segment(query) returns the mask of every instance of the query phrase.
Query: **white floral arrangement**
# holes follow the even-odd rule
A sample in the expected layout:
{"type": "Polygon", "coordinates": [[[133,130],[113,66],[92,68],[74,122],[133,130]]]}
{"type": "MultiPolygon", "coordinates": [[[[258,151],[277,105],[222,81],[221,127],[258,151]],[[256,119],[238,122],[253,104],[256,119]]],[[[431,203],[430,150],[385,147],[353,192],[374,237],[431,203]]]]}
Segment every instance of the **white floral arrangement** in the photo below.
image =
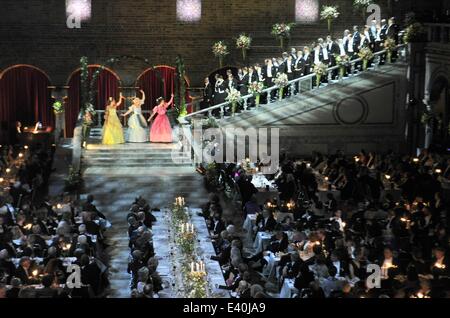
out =
{"type": "Polygon", "coordinates": [[[342,66],[348,66],[348,65],[350,61],[350,57],[347,55],[335,55],[336,63],[337,65],[342,66]]]}
{"type": "Polygon", "coordinates": [[[275,85],[279,88],[283,88],[289,85],[289,80],[287,74],[283,73],[279,73],[274,81],[275,85]]]}
{"type": "Polygon", "coordinates": [[[264,89],[264,83],[262,82],[257,82],[255,81],[248,86],[248,90],[250,94],[256,95],[261,94],[264,89]]]}
{"type": "Polygon", "coordinates": [[[251,46],[252,38],[248,36],[245,34],[240,34],[236,41],[236,47],[240,49],[249,50],[251,46]]]}
{"type": "Polygon", "coordinates": [[[354,0],[353,5],[355,7],[359,9],[363,9],[367,7],[375,1],[371,0],[354,0]]]}
{"type": "Polygon", "coordinates": [[[224,41],[219,41],[213,44],[212,49],[213,54],[217,57],[223,57],[229,54],[227,45],[226,45],[224,41]]]}
{"type": "Polygon", "coordinates": [[[227,89],[226,91],[228,94],[227,98],[226,96],[226,101],[230,102],[231,103],[235,103],[240,101],[241,99],[241,92],[234,88],[232,88],[229,90],[227,89]]]}
{"type": "Polygon", "coordinates": [[[320,14],[321,20],[331,20],[336,19],[339,17],[340,13],[338,10],[338,6],[326,6],[326,5],[322,7],[322,10],[320,14]]]}
{"type": "Polygon", "coordinates": [[[279,38],[286,38],[290,37],[290,34],[291,30],[295,25],[295,23],[277,23],[272,26],[272,35],[273,35],[279,38]]]}
{"type": "Polygon", "coordinates": [[[321,63],[315,64],[314,69],[314,73],[318,76],[322,76],[326,74],[327,74],[328,68],[324,63],[320,62],[321,63]]]}
{"type": "Polygon", "coordinates": [[[361,49],[358,55],[362,60],[367,60],[365,61],[371,60],[374,56],[374,55],[371,49],[367,47],[361,49]]]}

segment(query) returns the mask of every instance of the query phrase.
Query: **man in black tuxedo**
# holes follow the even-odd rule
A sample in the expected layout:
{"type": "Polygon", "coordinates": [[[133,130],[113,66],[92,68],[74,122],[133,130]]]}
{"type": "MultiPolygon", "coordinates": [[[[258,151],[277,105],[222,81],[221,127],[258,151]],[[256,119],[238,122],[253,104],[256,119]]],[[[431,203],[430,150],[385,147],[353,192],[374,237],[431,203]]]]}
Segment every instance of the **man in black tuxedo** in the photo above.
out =
{"type": "Polygon", "coordinates": [[[203,99],[201,105],[201,109],[205,109],[210,107],[211,105],[213,93],[213,89],[208,77],[206,77],[204,81],[205,87],[204,85],[203,95],[203,99]]]}
{"type": "Polygon", "coordinates": [[[27,285],[32,281],[30,280],[31,274],[31,268],[30,270],[31,265],[31,261],[29,257],[22,257],[19,262],[19,265],[16,270],[14,276],[20,279],[23,284],[27,285]]]}
{"type": "Polygon", "coordinates": [[[256,225],[258,229],[258,231],[266,231],[270,232],[274,230],[277,224],[276,220],[274,219],[273,215],[269,210],[265,208],[262,213],[263,214],[258,214],[256,220],[256,225]]]}
{"type": "Polygon", "coordinates": [[[292,47],[294,48],[291,48],[291,52],[290,54],[292,58],[295,62],[296,59],[297,61],[298,55],[296,48],[292,47]]]}
{"type": "Polygon", "coordinates": [[[303,51],[304,69],[304,75],[307,75],[311,73],[311,69],[313,64],[313,56],[309,47],[307,46],[306,45],[303,51]]]}
{"type": "Polygon", "coordinates": [[[216,74],[216,81],[214,91],[213,100],[213,104],[216,105],[224,103],[227,95],[226,90],[226,86],[222,75],[218,74],[216,74]]]}
{"type": "Polygon", "coordinates": [[[238,89],[238,82],[236,78],[234,76],[231,70],[227,70],[227,74],[226,87],[228,90],[234,89],[238,89]]]}
{"type": "Polygon", "coordinates": [[[353,29],[353,33],[352,37],[353,41],[352,42],[353,46],[353,50],[356,55],[358,54],[361,48],[361,35],[358,26],[354,26],[353,29]]]}
{"type": "Polygon", "coordinates": [[[88,195],[87,198],[86,202],[82,205],[82,211],[84,212],[88,212],[95,213],[96,217],[103,218],[101,219],[106,219],[106,218],[96,207],[93,203],[94,201],[94,196],[92,195],[88,195]]]}
{"type": "MultiPolygon", "coordinates": [[[[303,51],[298,51],[297,56],[298,56],[296,60],[294,62],[294,78],[297,79],[303,76],[304,76],[305,70],[305,61],[303,58],[303,51]]],[[[300,91],[300,84],[298,81],[294,86],[294,94],[298,94],[300,91]]]]}
{"type": "MultiPolygon", "coordinates": [[[[273,81],[276,75],[276,69],[271,59],[266,59],[264,69],[263,67],[262,72],[264,79],[264,83],[267,88],[274,86],[274,81],[273,81]]],[[[272,96],[266,98],[270,98],[273,99],[276,91],[272,91],[270,95],[272,96]]]]}
{"type": "Polygon", "coordinates": [[[399,43],[399,27],[396,21],[395,17],[391,17],[388,22],[388,26],[386,32],[387,38],[391,38],[394,39],[396,44],[398,45],[399,43]]]}

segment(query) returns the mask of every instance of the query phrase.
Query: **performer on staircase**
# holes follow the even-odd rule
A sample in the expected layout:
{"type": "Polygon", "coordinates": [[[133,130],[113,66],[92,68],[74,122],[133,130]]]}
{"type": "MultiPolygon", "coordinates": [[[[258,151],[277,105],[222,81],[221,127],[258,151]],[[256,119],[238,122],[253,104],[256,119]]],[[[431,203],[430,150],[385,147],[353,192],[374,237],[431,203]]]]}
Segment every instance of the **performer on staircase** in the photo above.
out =
{"type": "Polygon", "coordinates": [[[145,101],[145,94],[143,90],[139,90],[142,94],[142,99],[139,99],[137,96],[132,99],[133,104],[126,113],[121,116],[125,117],[132,114],[128,121],[128,142],[133,143],[144,143],[148,141],[147,127],[148,127],[147,123],[145,119],[142,114],[142,108],[141,108],[145,101]]]}
{"type": "Polygon", "coordinates": [[[157,143],[172,143],[173,141],[172,133],[172,129],[167,115],[166,114],[168,107],[172,105],[174,100],[174,96],[172,93],[171,99],[167,104],[162,97],[157,99],[158,106],[153,109],[153,114],[148,120],[150,123],[155,116],[157,116],[153,123],[151,128],[150,135],[150,142],[157,143]]]}
{"type": "Polygon", "coordinates": [[[121,92],[119,102],[116,102],[111,96],[109,99],[109,103],[106,107],[105,118],[105,122],[103,127],[102,138],[102,143],[105,145],[112,145],[121,144],[125,143],[124,137],[123,130],[122,126],[116,111],[119,106],[120,108],[124,98],[121,92]]]}

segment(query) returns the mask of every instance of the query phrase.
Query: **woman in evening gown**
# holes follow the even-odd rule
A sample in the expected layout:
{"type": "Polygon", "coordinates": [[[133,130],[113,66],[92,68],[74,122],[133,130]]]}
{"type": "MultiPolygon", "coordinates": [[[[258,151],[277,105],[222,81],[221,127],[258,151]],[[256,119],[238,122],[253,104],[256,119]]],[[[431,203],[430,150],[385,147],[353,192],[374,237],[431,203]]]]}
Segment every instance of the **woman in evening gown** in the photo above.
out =
{"type": "Polygon", "coordinates": [[[155,119],[151,127],[150,136],[150,142],[155,143],[173,143],[172,130],[167,114],[166,116],[167,108],[173,104],[174,95],[172,93],[171,99],[167,104],[162,97],[157,100],[158,105],[153,110],[153,115],[148,119],[149,123],[154,117],[155,119]]]}
{"type": "Polygon", "coordinates": [[[145,101],[145,94],[143,90],[141,90],[142,96],[142,100],[135,96],[132,100],[133,104],[126,113],[121,116],[125,116],[132,114],[128,121],[128,136],[127,141],[131,143],[144,143],[148,141],[148,135],[147,130],[148,126],[146,121],[142,114],[142,108],[141,108],[145,101]]]}
{"type": "Polygon", "coordinates": [[[102,136],[102,144],[107,145],[112,145],[121,144],[125,143],[122,125],[117,114],[117,109],[122,103],[124,98],[122,94],[120,94],[120,99],[117,103],[111,96],[109,100],[110,103],[107,105],[105,115],[105,122],[103,127],[102,136]]]}

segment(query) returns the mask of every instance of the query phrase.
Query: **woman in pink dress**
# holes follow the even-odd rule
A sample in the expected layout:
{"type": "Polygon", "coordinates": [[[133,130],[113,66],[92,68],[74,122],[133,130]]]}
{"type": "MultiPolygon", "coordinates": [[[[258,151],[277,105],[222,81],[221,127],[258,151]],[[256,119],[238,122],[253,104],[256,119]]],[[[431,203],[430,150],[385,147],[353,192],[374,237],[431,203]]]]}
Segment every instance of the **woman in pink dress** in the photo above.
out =
{"type": "Polygon", "coordinates": [[[153,114],[148,120],[150,123],[155,116],[157,116],[153,123],[151,127],[150,134],[150,142],[157,143],[173,143],[172,130],[167,114],[166,116],[167,108],[173,104],[174,95],[172,93],[171,99],[167,104],[162,97],[157,99],[158,106],[153,109],[153,114]]]}

